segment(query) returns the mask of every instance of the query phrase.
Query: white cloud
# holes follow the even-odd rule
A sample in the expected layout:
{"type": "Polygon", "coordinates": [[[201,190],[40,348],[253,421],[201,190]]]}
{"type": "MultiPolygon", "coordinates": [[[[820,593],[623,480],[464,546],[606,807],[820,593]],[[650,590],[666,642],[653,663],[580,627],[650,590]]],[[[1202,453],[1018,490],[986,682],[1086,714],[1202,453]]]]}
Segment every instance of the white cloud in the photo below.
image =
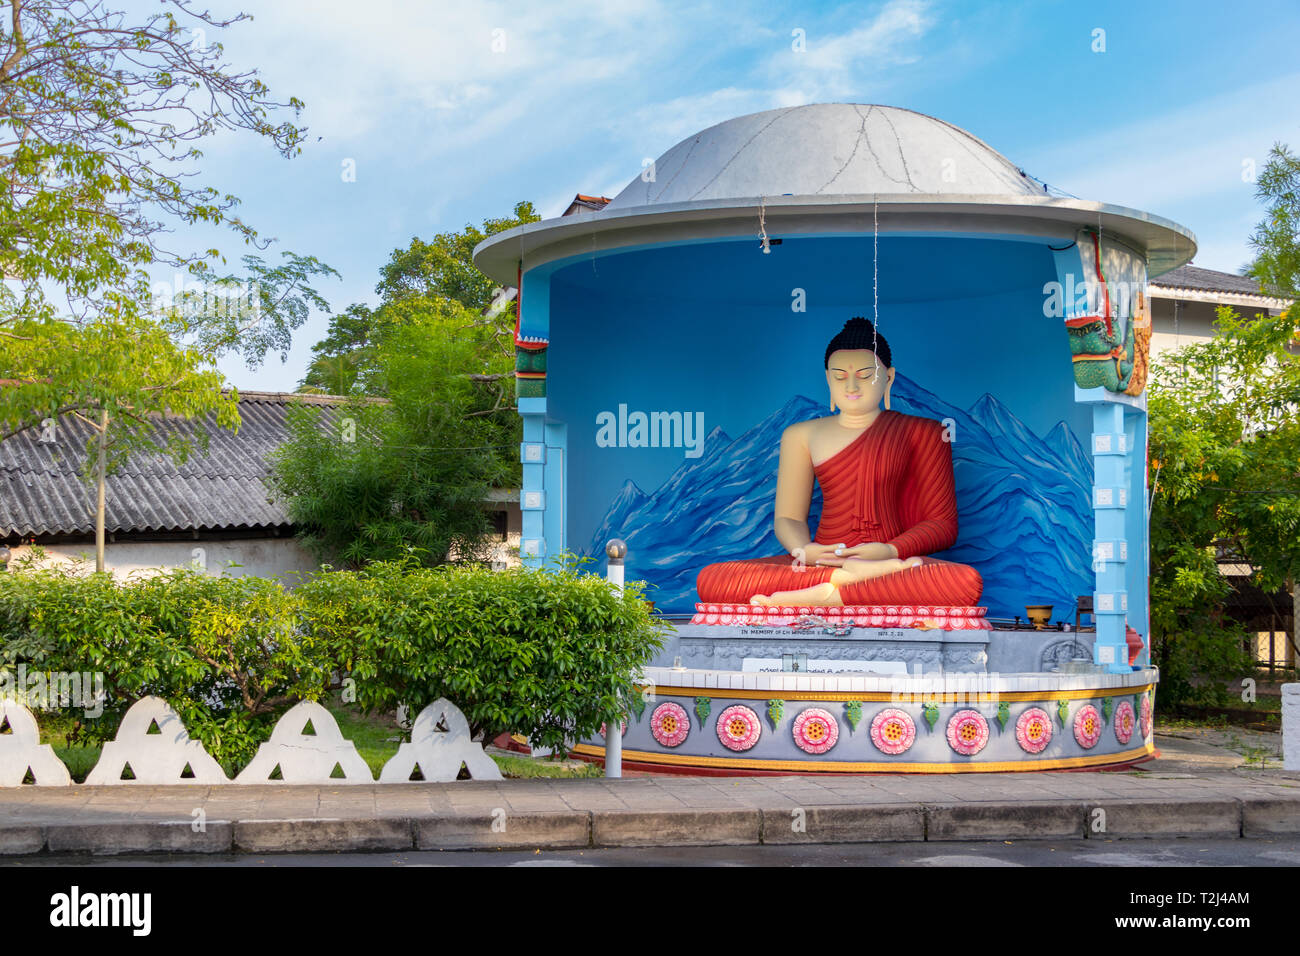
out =
{"type": "Polygon", "coordinates": [[[813,96],[822,101],[855,97],[862,88],[862,77],[869,75],[881,76],[886,68],[919,61],[921,54],[919,41],[934,23],[926,0],[889,0],[875,15],[848,32],[822,36],[815,27],[807,27],[804,52],[797,52],[790,47],[768,58],[768,71],[787,80],[794,80],[810,88],[813,96]]]}
{"type": "Polygon", "coordinates": [[[400,115],[411,132],[455,133],[457,147],[500,131],[529,109],[544,111],[548,97],[634,75],[646,59],[654,56],[660,38],[671,36],[678,22],[658,0],[612,5],[594,0],[576,0],[562,4],[420,4],[369,0],[360,19],[356,3],[324,0],[309,7],[265,0],[254,6],[257,22],[231,31],[226,50],[240,61],[261,64],[274,90],[307,100],[305,119],[315,135],[331,140],[355,140],[390,130],[387,120],[400,115]]]}
{"type": "Polygon", "coordinates": [[[1278,121],[1276,112],[1259,105],[1300,101],[1300,72],[1239,88],[1139,121],[1110,126],[1093,122],[1064,125],[1077,133],[1074,139],[1016,157],[1028,172],[1079,197],[1128,206],[1178,221],[1198,235],[1197,264],[1234,273],[1250,256],[1245,240],[1263,213],[1254,196],[1254,185],[1243,180],[1243,162],[1251,161],[1261,170],[1275,140],[1300,142],[1300,124],[1278,121]]]}

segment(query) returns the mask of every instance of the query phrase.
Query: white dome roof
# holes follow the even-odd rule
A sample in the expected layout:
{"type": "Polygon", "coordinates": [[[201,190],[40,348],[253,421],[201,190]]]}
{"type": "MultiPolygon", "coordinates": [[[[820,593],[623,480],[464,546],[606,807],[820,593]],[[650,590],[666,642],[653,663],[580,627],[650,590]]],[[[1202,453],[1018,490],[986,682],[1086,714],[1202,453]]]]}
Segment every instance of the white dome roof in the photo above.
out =
{"type": "Polygon", "coordinates": [[[751,197],[921,194],[925,195],[1044,196],[1043,189],[1000,154],[966,131],[930,116],[895,107],[839,103],[807,105],[766,111],[731,119],[688,137],[655,160],[653,182],[638,176],[605,208],[612,210],[694,201],[751,197]]]}
{"type": "Polygon", "coordinates": [[[1080,228],[1104,229],[1147,257],[1149,275],[1156,276],[1190,260],[1197,245],[1186,227],[1141,211],[1088,200],[1048,195],[1042,186],[984,143],[956,126],[910,110],[865,104],[816,104],[761,112],[729,120],[691,136],[663,154],[655,163],[652,182],[638,176],[603,209],[524,224],[486,238],[474,249],[476,267],[505,285],[515,283],[520,268],[650,245],[756,237],[762,228],[776,238],[801,235],[922,233],[1035,237],[1050,244],[1074,241],[1080,228]]]}

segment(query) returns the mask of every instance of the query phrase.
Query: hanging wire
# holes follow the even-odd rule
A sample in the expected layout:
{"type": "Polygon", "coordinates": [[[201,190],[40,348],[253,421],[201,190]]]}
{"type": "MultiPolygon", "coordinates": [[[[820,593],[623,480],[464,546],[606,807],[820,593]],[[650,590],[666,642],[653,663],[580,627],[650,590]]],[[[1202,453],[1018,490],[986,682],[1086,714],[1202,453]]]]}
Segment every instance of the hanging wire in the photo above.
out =
{"type": "Polygon", "coordinates": [[[1018,170],[1024,177],[1039,185],[1045,194],[1063,198],[1077,199],[1081,198],[1058,187],[1050,185],[1037,177],[1022,170],[1018,170]]]}
{"type": "MultiPolygon", "coordinates": [[[[873,194],[873,354],[878,354],[877,346],[879,315],[878,290],[878,194],[873,194]]],[[[876,376],[880,375],[879,362],[876,362],[876,376]]]]}

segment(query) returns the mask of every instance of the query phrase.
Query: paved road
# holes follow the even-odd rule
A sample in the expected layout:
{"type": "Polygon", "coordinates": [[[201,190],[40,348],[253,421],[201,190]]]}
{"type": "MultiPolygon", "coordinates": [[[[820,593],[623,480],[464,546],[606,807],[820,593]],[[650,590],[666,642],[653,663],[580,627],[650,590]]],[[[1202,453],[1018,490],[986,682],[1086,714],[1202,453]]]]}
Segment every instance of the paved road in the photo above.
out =
{"type": "Polygon", "coordinates": [[[436,851],[385,853],[244,854],[111,857],[74,856],[9,858],[0,860],[2,868],[77,866],[116,867],[349,867],[528,867],[747,866],[1066,867],[1158,866],[1187,867],[1300,867],[1300,837],[1250,840],[1222,840],[1024,841],[980,843],[910,843],[784,846],[629,848],[546,851],[436,851]]]}

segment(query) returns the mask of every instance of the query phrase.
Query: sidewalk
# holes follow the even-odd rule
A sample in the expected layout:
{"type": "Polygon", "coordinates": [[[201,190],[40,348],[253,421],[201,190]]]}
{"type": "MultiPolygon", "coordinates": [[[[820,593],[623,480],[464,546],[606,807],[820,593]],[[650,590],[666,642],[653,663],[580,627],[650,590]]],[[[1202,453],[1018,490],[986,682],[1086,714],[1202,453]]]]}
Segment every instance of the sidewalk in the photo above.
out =
{"type": "Polygon", "coordinates": [[[661,846],[965,840],[1104,839],[1182,836],[1247,838],[1300,833],[1300,773],[1241,766],[1242,755],[1198,741],[1159,737],[1162,758],[1129,772],[699,778],[668,776],[623,779],[527,780],[359,786],[227,786],[16,788],[0,790],[0,855],[48,853],[249,853],[623,846],[661,846]]]}

